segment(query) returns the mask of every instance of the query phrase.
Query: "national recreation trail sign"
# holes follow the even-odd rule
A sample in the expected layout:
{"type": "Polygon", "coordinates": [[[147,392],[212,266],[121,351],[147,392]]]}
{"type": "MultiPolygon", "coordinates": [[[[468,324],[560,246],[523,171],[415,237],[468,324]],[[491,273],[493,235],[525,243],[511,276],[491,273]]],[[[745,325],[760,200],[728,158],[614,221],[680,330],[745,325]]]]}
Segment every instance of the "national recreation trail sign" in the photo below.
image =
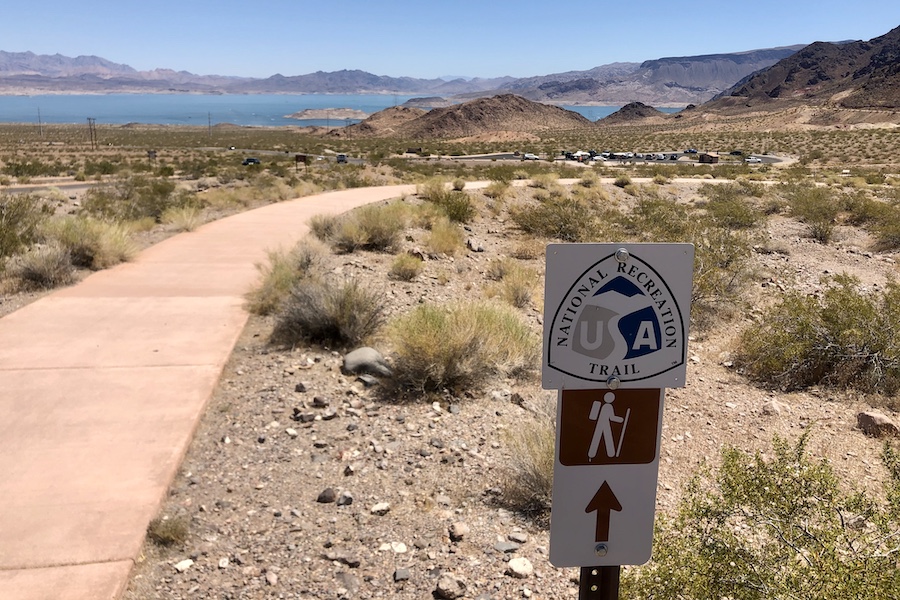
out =
{"type": "Polygon", "coordinates": [[[559,394],[551,521],[550,562],[557,567],[644,564],[651,556],[664,393],[663,389],[563,390],[559,394]]]}
{"type": "Polygon", "coordinates": [[[552,244],[547,246],[542,379],[544,389],[592,389],[610,386],[610,382],[627,387],[658,388],[684,386],[694,250],[692,244],[552,244]]]}
{"type": "Polygon", "coordinates": [[[651,555],[665,388],[685,386],[689,316],[693,270],[694,248],[692,244],[552,244],[547,247],[542,377],[543,388],[559,390],[551,523],[550,562],[558,567],[610,567],[647,562],[651,555]]]}

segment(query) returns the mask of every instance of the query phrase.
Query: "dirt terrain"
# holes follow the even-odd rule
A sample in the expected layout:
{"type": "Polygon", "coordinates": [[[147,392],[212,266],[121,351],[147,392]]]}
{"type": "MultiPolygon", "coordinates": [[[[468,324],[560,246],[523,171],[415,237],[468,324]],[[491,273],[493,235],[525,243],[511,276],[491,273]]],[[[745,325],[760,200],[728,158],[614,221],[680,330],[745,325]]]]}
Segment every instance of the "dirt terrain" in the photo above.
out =
{"type": "MultiPolygon", "coordinates": [[[[558,569],[549,564],[546,520],[514,512],[504,499],[514,471],[515,438],[525,425],[550,418],[557,392],[541,390],[539,379],[494,381],[483,389],[426,402],[399,403],[383,399],[376,384],[341,372],[342,354],[325,347],[280,349],[268,343],[272,320],[252,316],[224,372],[180,472],[160,512],[165,519],[189,523],[187,542],[166,547],[147,542],[125,596],[128,600],[159,598],[428,598],[577,598],[578,569],[558,569]]],[[[657,503],[659,511],[671,511],[679,500],[683,484],[703,460],[716,461],[723,446],[768,452],[775,434],[792,440],[811,428],[811,454],[829,459],[843,483],[878,491],[884,474],[879,459],[882,441],[867,437],[856,427],[856,414],[870,405],[856,395],[824,389],[786,395],[753,387],[730,365],[735,335],[757,312],[752,310],[709,329],[691,331],[687,387],[667,391],[657,503]]],[[[430,257],[422,274],[411,282],[392,281],[386,276],[394,256],[375,253],[331,255],[329,270],[361,279],[386,294],[391,316],[424,302],[440,303],[484,295],[489,261],[512,254],[521,237],[508,220],[484,213],[466,228],[475,249],[453,257],[430,257]]],[[[758,272],[750,293],[758,306],[771,300],[779,288],[791,285],[815,294],[822,274],[850,272],[872,288],[897,275],[896,256],[870,253],[868,236],[853,228],[839,228],[836,242],[824,246],[804,237],[801,224],[777,215],[768,221],[766,246],[778,252],[754,254],[758,272]]],[[[539,332],[542,324],[541,290],[522,316],[539,332]]],[[[695,197],[697,183],[664,186],[685,202],[695,197]]],[[[403,250],[421,247],[423,231],[411,230],[403,250]]],[[[543,273],[543,256],[522,261],[543,273]]],[[[622,192],[604,182],[610,196],[622,192]]],[[[374,344],[390,360],[389,348],[374,344]]]]}

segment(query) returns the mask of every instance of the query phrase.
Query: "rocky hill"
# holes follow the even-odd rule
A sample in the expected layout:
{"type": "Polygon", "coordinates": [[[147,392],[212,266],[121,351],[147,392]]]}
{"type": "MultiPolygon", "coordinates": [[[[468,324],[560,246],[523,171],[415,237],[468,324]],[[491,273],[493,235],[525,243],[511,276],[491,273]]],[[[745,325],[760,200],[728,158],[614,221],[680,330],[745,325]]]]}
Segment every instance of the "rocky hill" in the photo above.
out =
{"type": "Polygon", "coordinates": [[[436,108],[428,112],[410,107],[393,107],[375,114],[358,124],[349,126],[332,135],[355,137],[400,137],[412,139],[434,139],[457,138],[509,132],[524,134],[545,130],[575,129],[593,126],[592,122],[580,114],[557,107],[531,101],[513,94],[505,94],[487,98],[481,98],[443,108],[436,108]]]}
{"type": "Polygon", "coordinates": [[[884,35],[870,40],[838,44],[815,42],[789,57],[739,83],[709,105],[707,109],[726,109],[732,107],[766,107],[770,109],[800,102],[807,104],[828,105],[843,108],[900,108],[900,26],[884,35]]]}
{"type": "Polygon", "coordinates": [[[597,121],[597,125],[617,125],[640,122],[645,123],[661,122],[666,118],[666,114],[640,102],[633,102],[623,107],[614,113],[604,118],[597,121]]]}

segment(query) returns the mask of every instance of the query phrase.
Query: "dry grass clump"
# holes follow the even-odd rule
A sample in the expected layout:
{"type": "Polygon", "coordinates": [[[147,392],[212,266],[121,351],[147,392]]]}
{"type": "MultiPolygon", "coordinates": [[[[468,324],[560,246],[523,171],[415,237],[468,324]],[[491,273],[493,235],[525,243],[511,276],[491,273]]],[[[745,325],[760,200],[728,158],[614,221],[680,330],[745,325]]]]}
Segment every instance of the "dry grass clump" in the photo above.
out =
{"type": "Polygon", "coordinates": [[[809,185],[795,184],[782,187],[779,192],[787,201],[793,216],[808,226],[809,236],[819,242],[825,244],[831,241],[840,207],[832,190],[809,185]]]}
{"type": "Polygon", "coordinates": [[[147,535],[151,542],[163,547],[180,546],[186,543],[189,535],[189,521],[187,516],[177,516],[175,517],[156,517],[148,524],[147,535]]]}
{"type": "Polygon", "coordinates": [[[399,202],[377,205],[367,205],[340,216],[316,215],[311,218],[309,224],[311,230],[316,237],[332,246],[335,251],[343,253],[350,253],[360,250],[393,252],[397,249],[401,235],[408,226],[410,219],[410,209],[405,205],[399,202]]]}
{"type": "Polygon", "coordinates": [[[530,187],[548,190],[553,186],[558,184],[559,175],[556,173],[538,173],[531,177],[530,187]]]}
{"type": "Polygon", "coordinates": [[[489,198],[496,200],[503,200],[508,195],[510,188],[509,182],[493,181],[483,190],[483,194],[489,198]]]}
{"type": "Polygon", "coordinates": [[[202,212],[200,208],[194,205],[184,205],[182,206],[170,207],[164,210],[161,216],[161,221],[163,224],[170,225],[177,231],[182,232],[188,232],[194,230],[203,223],[202,212]]]}
{"type": "Polygon", "coordinates": [[[540,341],[528,325],[510,308],[491,303],[479,302],[475,303],[456,303],[448,306],[422,305],[391,323],[387,334],[393,348],[395,381],[403,388],[418,393],[477,389],[490,378],[516,376],[536,368],[540,349],[540,341]]]}
{"type": "Polygon", "coordinates": [[[71,284],[75,279],[75,272],[69,252],[57,243],[34,246],[24,253],[13,257],[6,266],[9,275],[19,281],[22,288],[29,289],[50,289],[71,284]]]}
{"type": "Polygon", "coordinates": [[[305,279],[319,274],[328,251],[322,243],[311,237],[303,238],[291,251],[277,250],[268,251],[268,263],[255,265],[260,272],[260,283],[246,295],[247,307],[250,312],[260,315],[274,314],[297,283],[305,279]]]}
{"type": "Polygon", "coordinates": [[[70,254],[73,265],[98,270],[107,268],[119,263],[128,261],[135,255],[136,248],[131,239],[131,232],[128,226],[117,223],[112,223],[87,217],[65,217],[47,222],[44,228],[45,237],[56,242],[70,254]]]}
{"type": "Polygon", "coordinates": [[[386,308],[383,296],[380,292],[371,289],[354,279],[335,281],[325,278],[307,278],[292,288],[290,293],[283,303],[277,316],[271,339],[276,343],[295,345],[301,342],[319,343],[328,346],[348,347],[358,344],[375,333],[383,323],[386,308]]]}
{"type": "Polygon", "coordinates": [[[388,274],[390,278],[402,281],[412,281],[421,273],[424,267],[424,262],[421,258],[405,253],[397,256],[392,263],[388,274]]]}
{"type": "Polygon", "coordinates": [[[503,485],[503,502],[516,510],[540,519],[548,514],[551,506],[553,473],[555,458],[555,401],[546,401],[539,406],[534,419],[525,421],[507,439],[511,452],[511,460],[507,477],[503,485]]]}
{"type": "Polygon", "coordinates": [[[43,201],[35,196],[26,194],[20,195],[8,195],[2,194],[0,198],[0,259],[14,254],[27,247],[38,239],[39,227],[48,217],[51,210],[43,201]]]}
{"type": "Polygon", "coordinates": [[[522,308],[531,304],[535,292],[540,281],[536,270],[522,265],[514,260],[506,258],[494,260],[490,263],[485,275],[496,282],[486,287],[485,292],[488,297],[498,297],[509,304],[517,308],[522,308]]]}
{"type": "Polygon", "coordinates": [[[463,233],[459,226],[452,222],[447,217],[441,217],[434,222],[426,239],[425,244],[430,254],[452,256],[461,251],[464,246],[464,238],[463,233]]]}
{"type": "Polygon", "coordinates": [[[546,250],[547,241],[537,238],[529,238],[519,240],[510,251],[510,256],[520,260],[531,260],[543,257],[546,250]]]}

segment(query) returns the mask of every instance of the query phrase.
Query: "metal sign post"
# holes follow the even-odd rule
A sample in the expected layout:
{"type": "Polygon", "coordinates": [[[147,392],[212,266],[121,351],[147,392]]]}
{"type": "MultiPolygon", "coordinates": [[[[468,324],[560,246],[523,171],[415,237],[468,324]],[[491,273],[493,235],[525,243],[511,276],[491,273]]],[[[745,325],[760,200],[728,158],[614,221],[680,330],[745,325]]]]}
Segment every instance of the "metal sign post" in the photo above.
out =
{"type": "Polygon", "coordinates": [[[558,389],[557,424],[550,539],[550,562],[557,567],[581,566],[579,600],[612,600],[618,598],[620,565],[646,563],[651,557],[665,387],[684,387],[687,359],[687,346],[694,249],[690,244],[550,244],[547,249],[542,377],[544,389],[558,389]]]}

